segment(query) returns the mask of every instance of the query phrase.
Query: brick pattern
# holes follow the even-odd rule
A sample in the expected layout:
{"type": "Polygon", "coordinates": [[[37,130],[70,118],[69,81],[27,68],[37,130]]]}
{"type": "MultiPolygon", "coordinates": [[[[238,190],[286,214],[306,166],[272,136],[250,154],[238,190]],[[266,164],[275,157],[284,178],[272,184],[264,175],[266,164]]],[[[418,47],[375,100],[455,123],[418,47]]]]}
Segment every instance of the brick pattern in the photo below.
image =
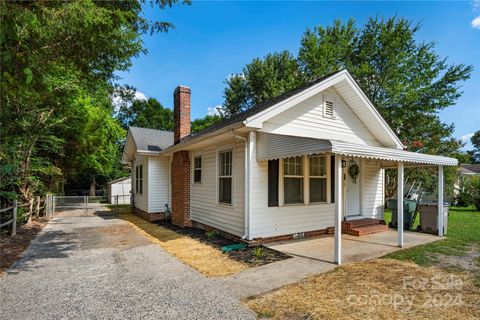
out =
{"type": "Polygon", "coordinates": [[[190,160],[188,151],[179,151],[174,153],[171,166],[172,203],[172,223],[181,227],[191,226],[190,213],[190,160]]]}
{"type": "Polygon", "coordinates": [[[165,219],[165,216],[163,212],[149,213],[137,208],[133,208],[133,213],[138,216],[142,218],[147,221],[152,222],[165,219]]]}
{"type": "Polygon", "coordinates": [[[386,231],[388,230],[388,226],[386,226],[384,220],[374,219],[357,219],[359,220],[343,221],[342,224],[342,233],[348,234],[350,235],[359,236],[376,233],[386,231]]]}
{"type": "Polygon", "coordinates": [[[176,144],[181,141],[184,137],[189,136],[191,132],[190,111],[191,107],[190,100],[191,92],[190,88],[183,86],[178,86],[174,92],[174,143],[176,144]]]}

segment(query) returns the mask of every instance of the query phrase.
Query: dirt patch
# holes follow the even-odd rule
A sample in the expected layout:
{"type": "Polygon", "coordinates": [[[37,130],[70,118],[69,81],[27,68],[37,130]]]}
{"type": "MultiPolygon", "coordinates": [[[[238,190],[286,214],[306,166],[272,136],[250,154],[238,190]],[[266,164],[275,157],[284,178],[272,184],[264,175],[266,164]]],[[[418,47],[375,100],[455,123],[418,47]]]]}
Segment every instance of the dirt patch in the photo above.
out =
{"type": "Polygon", "coordinates": [[[2,233],[0,236],[0,277],[4,274],[5,270],[9,268],[20,256],[30,243],[40,232],[46,224],[49,221],[43,218],[39,218],[31,221],[31,222],[21,226],[20,228],[17,228],[17,232],[15,236],[10,236],[12,235],[2,233]]]}
{"type": "Polygon", "coordinates": [[[450,255],[446,255],[438,253],[428,253],[428,256],[436,261],[436,265],[443,269],[447,269],[458,268],[462,270],[466,270],[472,272],[480,272],[480,266],[478,263],[480,256],[480,245],[474,244],[469,248],[464,255],[458,256],[450,255]]]}
{"type": "MultiPolygon", "coordinates": [[[[233,251],[226,253],[231,259],[247,264],[252,267],[264,265],[270,263],[287,259],[292,257],[278,251],[262,246],[260,245],[261,255],[254,255],[255,249],[254,247],[248,247],[242,250],[233,251]]],[[[159,221],[154,224],[170,229],[175,232],[199,241],[221,251],[221,247],[238,243],[240,243],[226,238],[218,234],[210,238],[207,235],[207,231],[195,228],[182,228],[165,221],[159,221]]]]}
{"type": "Polygon", "coordinates": [[[131,225],[126,224],[117,224],[103,227],[95,227],[75,228],[75,233],[68,236],[74,239],[80,239],[80,248],[86,250],[109,247],[113,247],[125,250],[140,246],[148,245],[150,242],[140,235],[132,231],[131,225]],[[108,237],[104,236],[108,234],[108,237]]]}
{"type": "Polygon", "coordinates": [[[251,299],[246,303],[260,316],[277,319],[477,319],[480,312],[480,289],[475,284],[470,273],[452,274],[435,267],[421,267],[413,263],[387,259],[378,259],[372,261],[345,265],[325,274],[313,276],[298,283],[287,286],[262,296],[251,299]]]}

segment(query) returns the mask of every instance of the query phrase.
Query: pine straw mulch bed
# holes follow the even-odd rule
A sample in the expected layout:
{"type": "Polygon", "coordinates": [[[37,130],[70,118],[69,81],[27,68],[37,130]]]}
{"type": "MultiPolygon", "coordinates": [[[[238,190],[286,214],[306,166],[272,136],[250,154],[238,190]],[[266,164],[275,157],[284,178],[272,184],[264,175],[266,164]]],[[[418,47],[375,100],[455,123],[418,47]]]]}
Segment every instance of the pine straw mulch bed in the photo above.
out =
{"type": "Polygon", "coordinates": [[[246,303],[261,317],[279,319],[435,319],[478,319],[480,315],[480,288],[474,284],[473,277],[470,273],[449,273],[435,267],[422,267],[410,262],[406,262],[390,259],[378,259],[373,261],[344,265],[328,273],[313,276],[298,283],[286,286],[262,296],[252,298],[246,303]]]}
{"type": "Polygon", "coordinates": [[[148,237],[154,242],[183,262],[193,267],[206,276],[211,277],[225,276],[239,272],[255,266],[288,258],[289,257],[270,249],[264,248],[265,258],[258,261],[251,257],[251,248],[246,249],[244,253],[233,253],[226,254],[221,252],[219,248],[224,245],[233,244],[234,242],[217,235],[212,239],[208,239],[205,235],[205,231],[192,228],[179,228],[170,224],[160,225],[151,223],[133,214],[119,214],[118,217],[129,222],[141,233],[148,237]]]}
{"type": "Polygon", "coordinates": [[[4,274],[5,270],[9,268],[12,264],[20,258],[20,256],[30,243],[40,232],[47,223],[49,221],[44,218],[37,218],[28,223],[17,228],[17,232],[15,236],[11,236],[9,233],[3,232],[0,235],[0,277],[4,274]]]}

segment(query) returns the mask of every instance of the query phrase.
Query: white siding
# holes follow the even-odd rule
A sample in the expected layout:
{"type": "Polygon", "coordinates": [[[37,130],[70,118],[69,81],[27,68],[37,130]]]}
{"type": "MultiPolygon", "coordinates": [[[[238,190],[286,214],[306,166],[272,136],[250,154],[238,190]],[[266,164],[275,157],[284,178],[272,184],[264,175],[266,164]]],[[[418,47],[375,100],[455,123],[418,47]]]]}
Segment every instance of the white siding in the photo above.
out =
{"type": "Polygon", "coordinates": [[[148,213],[148,177],[148,157],[137,155],[133,164],[132,171],[132,190],[134,194],[135,207],[148,213]],[[143,165],[143,194],[137,194],[135,189],[136,173],[136,165],[143,165]]]}
{"type": "Polygon", "coordinates": [[[238,236],[242,236],[244,232],[244,143],[236,139],[232,139],[220,145],[213,145],[206,147],[201,150],[192,150],[190,153],[191,167],[192,171],[191,176],[191,219],[198,222],[214,227],[238,236]],[[233,149],[233,206],[218,204],[217,185],[217,157],[218,151],[233,149]],[[202,183],[193,183],[193,162],[196,155],[202,155],[202,183]]]}
{"type": "Polygon", "coordinates": [[[361,192],[363,196],[363,216],[367,217],[383,219],[383,210],[384,177],[384,170],[380,166],[379,162],[372,160],[363,160],[363,189],[361,192]]]}
{"type": "Polygon", "coordinates": [[[130,204],[131,188],[132,184],[131,179],[131,178],[124,180],[123,180],[109,185],[109,203],[114,204],[115,202],[115,196],[119,195],[118,202],[120,204],[130,204]]]}
{"type": "Polygon", "coordinates": [[[366,145],[380,146],[380,144],[371,133],[339,95],[331,88],[330,88],[304,101],[282,113],[266,121],[260,131],[273,133],[322,139],[331,139],[366,145]],[[323,116],[323,95],[334,99],[334,109],[336,116],[334,119],[328,118],[323,116]]]}
{"type": "Polygon", "coordinates": [[[250,212],[251,226],[251,238],[266,237],[296,233],[324,229],[334,225],[334,204],[296,205],[273,207],[268,207],[268,161],[256,161],[256,153],[253,152],[251,162],[251,184],[254,188],[251,194],[250,212]]]}
{"type": "Polygon", "coordinates": [[[150,156],[148,159],[148,191],[149,189],[148,198],[148,205],[149,209],[148,212],[165,212],[165,204],[171,206],[170,199],[170,158],[165,156],[158,157],[150,156]]]}

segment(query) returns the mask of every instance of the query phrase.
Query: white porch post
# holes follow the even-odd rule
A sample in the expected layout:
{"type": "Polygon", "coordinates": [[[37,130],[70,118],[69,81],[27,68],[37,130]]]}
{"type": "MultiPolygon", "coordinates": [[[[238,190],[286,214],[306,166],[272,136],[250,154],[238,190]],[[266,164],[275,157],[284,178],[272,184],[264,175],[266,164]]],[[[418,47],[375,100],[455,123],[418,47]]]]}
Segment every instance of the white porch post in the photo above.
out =
{"type": "Polygon", "coordinates": [[[402,162],[398,162],[397,193],[397,221],[398,227],[397,225],[398,235],[398,245],[399,247],[403,247],[404,243],[404,238],[403,229],[404,225],[403,218],[403,196],[404,192],[403,188],[404,182],[404,163],[402,162]]]}
{"type": "Polygon", "coordinates": [[[342,155],[335,155],[335,184],[335,202],[334,225],[335,228],[334,233],[334,263],[340,265],[341,263],[341,236],[342,204],[343,199],[342,198],[342,155]]]}
{"type": "Polygon", "coordinates": [[[443,237],[444,233],[444,208],[443,206],[444,202],[443,197],[444,189],[444,185],[443,166],[439,164],[438,169],[438,235],[443,237]]]}

